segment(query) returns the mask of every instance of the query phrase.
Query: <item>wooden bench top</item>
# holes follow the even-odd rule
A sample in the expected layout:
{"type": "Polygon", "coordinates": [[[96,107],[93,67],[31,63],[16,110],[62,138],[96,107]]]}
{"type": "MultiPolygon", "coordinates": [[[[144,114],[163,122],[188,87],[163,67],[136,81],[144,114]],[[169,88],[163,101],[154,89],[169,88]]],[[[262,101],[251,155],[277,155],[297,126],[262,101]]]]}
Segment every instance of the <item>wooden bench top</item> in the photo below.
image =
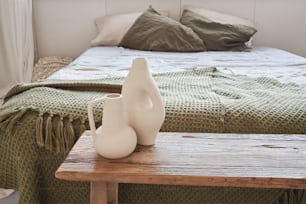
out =
{"type": "Polygon", "coordinates": [[[109,160],[97,155],[93,146],[93,141],[87,130],[79,139],[66,159],[56,172],[56,177],[67,180],[86,181],[96,182],[101,181],[108,183],[132,183],[155,184],[186,185],[217,186],[248,187],[277,188],[294,188],[301,189],[306,188],[306,135],[241,134],[217,134],[195,133],[159,133],[156,145],[148,147],[142,146],[137,146],[136,150],[129,156],[125,158],[116,160],[109,160]]]}

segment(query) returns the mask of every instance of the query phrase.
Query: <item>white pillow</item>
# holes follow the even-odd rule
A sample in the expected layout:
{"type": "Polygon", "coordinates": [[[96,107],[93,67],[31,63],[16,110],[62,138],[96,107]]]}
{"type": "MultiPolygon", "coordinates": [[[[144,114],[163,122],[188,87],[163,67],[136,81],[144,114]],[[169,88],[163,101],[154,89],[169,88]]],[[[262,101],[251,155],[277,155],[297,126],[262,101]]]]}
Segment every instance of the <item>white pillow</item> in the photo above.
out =
{"type": "MultiPolygon", "coordinates": [[[[136,20],[142,13],[143,12],[134,12],[130,13],[126,13],[110,15],[106,15],[98,18],[94,21],[98,29],[98,33],[95,39],[92,40],[91,43],[92,46],[98,46],[102,45],[107,46],[117,46],[121,41],[123,37],[136,20]]],[[[168,16],[168,12],[161,12],[160,11],[161,15],[168,16]]]]}

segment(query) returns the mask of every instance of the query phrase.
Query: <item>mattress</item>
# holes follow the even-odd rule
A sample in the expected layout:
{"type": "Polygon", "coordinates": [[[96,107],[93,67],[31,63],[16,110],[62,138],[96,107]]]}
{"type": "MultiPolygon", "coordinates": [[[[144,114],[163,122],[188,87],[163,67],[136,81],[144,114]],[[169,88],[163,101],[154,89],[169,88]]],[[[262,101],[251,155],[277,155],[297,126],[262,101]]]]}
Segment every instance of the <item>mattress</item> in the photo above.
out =
{"type": "Polygon", "coordinates": [[[256,47],[248,52],[200,52],[188,53],[166,52],[156,52],[133,50],[120,47],[92,47],[87,50],[67,66],[50,76],[49,79],[79,80],[96,79],[117,76],[126,76],[134,58],[139,57],[145,57],[150,67],[151,73],[182,71],[198,67],[209,67],[214,66],[222,72],[235,74],[246,75],[252,77],[270,77],[278,80],[284,83],[295,83],[306,87],[306,58],[279,49],[268,47],[256,47]]]}

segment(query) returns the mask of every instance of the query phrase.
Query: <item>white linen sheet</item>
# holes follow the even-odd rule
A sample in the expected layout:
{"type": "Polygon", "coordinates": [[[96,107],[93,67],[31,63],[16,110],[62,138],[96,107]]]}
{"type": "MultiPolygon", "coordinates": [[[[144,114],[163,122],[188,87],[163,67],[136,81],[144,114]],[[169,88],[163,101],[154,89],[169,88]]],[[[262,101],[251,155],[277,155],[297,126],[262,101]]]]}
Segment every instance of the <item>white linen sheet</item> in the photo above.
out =
{"type": "Polygon", "coordinates": [[[150,67],[151,73],[156,73],[174,71],[181,71],[191,69],[197,67],[205,67],[214,66],[218,68],[221,72],[246,75],[253,77],[263,76],[273,78],[285,83],[292,82],[306,87],[306,58],[278,49],[267,47],[255,47],[249,52],[204,52],[186,53],[164,52],[156,52],[133,50],[120,47],[94,47],[87,50],[66,67],[58,71],[49,77],[49,79],[74,80],[79,80],[96,79],[115,76],[126,76],[134,58],[139,57],[145,57],[150,67]]]}

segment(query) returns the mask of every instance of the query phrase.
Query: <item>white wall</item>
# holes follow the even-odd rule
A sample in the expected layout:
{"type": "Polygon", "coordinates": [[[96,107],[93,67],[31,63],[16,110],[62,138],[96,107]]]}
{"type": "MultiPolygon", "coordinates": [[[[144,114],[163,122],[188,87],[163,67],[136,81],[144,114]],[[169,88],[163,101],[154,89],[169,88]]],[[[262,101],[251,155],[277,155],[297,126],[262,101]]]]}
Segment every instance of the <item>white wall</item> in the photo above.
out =
{"type": "Polygon", "coordinates": [[[77,56],[84,51],[88,47],[91,40],[96,34],[96,29],[94,23],[94,19],[98,16],[105,15],[105,0],[33,0],[34,10],[34,23],[36,38],[38,57],[50,56],[52,55],[77,56]]]}
{"type": "Polygon", "coordinates": [[[258,32],[255,36],[254,43],[256,45],[270,46],[280,48],[306,57],[306,28],[304,20],[306,20],[306,12],[303,11],[306,6],[306,1],[302,0],[270,0],[266,1],[262,0],[34,0],[34,20],[37,39],[37,49],[39,57],[54,55],[62,55],[76,57],[87,48],[90,46],[90,41],[95,37],[96,31],[94,20],[96,17],[108,14],[136,11],[143,11],[150,5],[157,9],[162,10],[169,11],[171,17],[178,20],[183,7],[187,4],[202,6],[253,20],[257,26],[258,32]]]}
{"type": "Polygon", "coordinates": [[[257,24],[259,32],[256,34],[255,43],[259,45],[266,45],[281,48],[306,57],[306,9],[306,0],[256,0],[255,21],[257,24]]]}

